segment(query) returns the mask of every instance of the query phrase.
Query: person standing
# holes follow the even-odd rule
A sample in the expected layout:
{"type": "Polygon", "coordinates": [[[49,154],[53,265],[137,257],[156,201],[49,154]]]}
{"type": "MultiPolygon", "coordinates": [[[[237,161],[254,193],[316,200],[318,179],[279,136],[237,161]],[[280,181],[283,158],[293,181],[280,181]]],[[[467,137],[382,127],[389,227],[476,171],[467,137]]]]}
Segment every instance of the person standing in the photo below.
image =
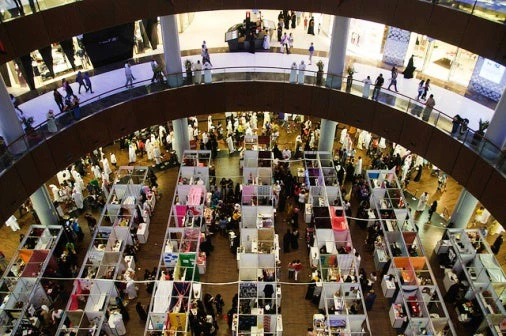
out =
{"type": "Polygon", "coordinates": [[[291,70],[289,80],[289,82],[293,84],[297,83],[297,66],[296,62],[293,62],[291,66],[291,70]]]}
{"type": "Polygon", "coordinates": [[[84,85],[85,91],[86,92],[90,91],[88,90],[90,89],[86,86],[83,75],[81,72],[82,71],[78,71],[76,78],[76,82],[79,84],[78,93],[79,94],[81,94],[81,87],[83,87],[84,85]]]}
{"type": "Polygon", "coordinates": [[[304,84],[305,80],[305,73],[306,65],[305,65],[303,60],[302,60],[299,66],[298,83],[299,84],[304,84]]]}
{"type": "Polygon", "coordinates": [[[62,78],[62,86],[66,92],[66,97],[68,98],[72,96],[73,96],[73,90],[70,83],[64,78],[63,80],[62,78]]]}
{"type": "Polygon", "coordinates": [[[84,74],[83,79],[84,77],[84,81],[86,85],[89,89],[92,94],[94,93],[92,89],[92,84],[90,78],[89,73],[87,70],[84,74]]]}
{"type": "Polygon", "coordinates": [[[370,76],[366,76],[368,77],[363,81],[364,85],[363,90],[363,98],[369,98],[370,90],[370,86],[372,83],[370,76]]]}
{"type": "Polygon", "coordinates": [[[367,295],[364,300],[365,302],[366,310],[368,311],[372,310],[373,306],[374,303],[377,295],[375,293],[374,289],[371,289],[367,295]]]}
{"type": "Polygon", "coordinates": [[[151,83],[154,83],[157,79],[159,76],[161,71],[155,59],[153,58],[150,63],[153,74],[151,79],[151,83]]]}
{"type": "Polygon", "coordinates": [[[403,73],[404,74],[404,78],[409,79],[413,78],[413,74],[416,68],[415,69],[414,62],[414,56],[412,55],[409,60],[407,65],[403,73]]]}
{"type": "Polygon", "coordinates": [[[436,103],[435,102],[433,94],[431,94],[427,100],[425,104],[426,105],[423,112],[422,120],[428,122],[432,111],[436,103]]]}
{"type": "Polygon", "coordinates": [[[504,239],[502,234],[499,236],[498,236],[491,247],[491,249],[495,256],[496,255],[497,255],[500,249],[504,239]]]}
{"type": "Polygon", "coordinates": [[[16,97],[15,97],[11,94],[9,94],[11,101],[15,109],[21,113],[21,115],[23,115],[23,111],[19,108],[19,102],[18,102],[16,97]]]}
{"type": "Polygon", "coordinates": [[[312,63],[312,59],[314,52],[314,46],[312,41],[309,48],[309,65],[313,64],[312,63]]]}
{"type": "Polygon", "coordinates": [[[391,86],[393,85],[396,93],[397,91],[398,93],[397,85],[397,81],[398,71],[395,66],[393,66],[391,72],[391,76],[390,83],[387,89],[390,90],[391,86]]]}
{"type": "Polygon", "coordinates": [[[291,32],[288,37],[288,43],[289,49],[292,49],[293,48],[294,40],[293,35],[291,32]]]}
{"type": "Polygon", "coordinates": [[[47,128],[49,133],[55,133],[57,132],[57,128],[56,121],[53,110],[49,110],[47,116],[47,128]]]}
{"type": "Polygon", "coordinates": [[[308,30],[307,28],[307,33],[311,35],[315,35],[314,30],[314,17],[310,17],[312,18],[309,21],[308,30]]]}
{"type": "Polygon", "coordinates": [[[129,88],[127,87],[133,88],[133,80],[135,80],[135,76],[134,78],[129,62],[125,63],[125,75],[126,79],[125,88],[129,88]]]}
{"type": "Polygon", "coordinates": [[[291,240],[292,237],[291,230],[288,228],[286,233],[283,236],[283,251],[284,253],[288,253],[290,252],[291,240]]]}
{"type": "Polygon", "coordinates": [[[195,84],[201,84],[202,80],[202,65],[200,62],[200,60],[196,60],[198,61],[193,65],[194,68],[195,84]]]}
{"type": "Polygon", "coordinates": [[[297,17],[295,11],[292,11],[291,14],[291,28],[294,29],[296,28],[296,23],[297,17]]]}
{"type": "Polygon", "coordinates": [[[301,260],[296,260],[294,265],[293,263],[294,275],[294,280],[297,281],[298,281],[298,275],[302,269],[302,265],[300,261],[301,260]]]}
{"type": "Polygon", "coordinates": [[[431,221],[431,218],[434,212],[436,212],[438,204],[437,200],[434,200],[430,208],[429,207],[428,215],[429,213],[428,223],[432,222],[431,221]]]}
{"type": "Polygon", "coordinates": [[[382,74],[380,74],[377,78],[375,82],[375,85],[373,90],[372,99],[374,100],[378,100],[378,97],[382,86],[384,82],[384,79],[382,74]]]}
{"type": "Polygon", "coordinates": [[[60,110],[62,113],[64,108],[63,97],[59,91],[55,88],[53,91],[54,99],[57,105],[60,110]]]}
{"type": "Polygon", "coordinates": [[[429,193],[425,192],[420,196],[420,198],[417,205],[416,211],[419,212],[423,212],[425,209],[428,199],[428,194],[429,193]]]}
{"type": "Polygon", "coordinates": [[[269,50],[270,48],[270,43],[269,34],[268,30],[266,30],[266,34],[264,36],[263,43],[262,45],[264,50],[269,50]]]}
{"type": "Polygon", "coordinates": [[[285,32],[282,38],[282,42],[283,52],[283,54],[285,50],[286,52],[286,54],[290,54],[289,39],[286,33],[287,32],[285,32]]]}

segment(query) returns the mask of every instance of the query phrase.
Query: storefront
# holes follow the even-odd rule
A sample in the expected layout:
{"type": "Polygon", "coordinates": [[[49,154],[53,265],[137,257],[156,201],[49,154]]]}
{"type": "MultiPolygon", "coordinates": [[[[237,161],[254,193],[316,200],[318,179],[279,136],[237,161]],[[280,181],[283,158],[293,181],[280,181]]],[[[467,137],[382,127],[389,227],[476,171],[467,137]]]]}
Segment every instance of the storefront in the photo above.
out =
{"type": "Polygon", "coordinates": [[[464,86],[468,85],[474,70],[478,56],[468,51],[438,40],[433,39],[424,35],[415,33],[411,33],[411,37],[410,42],[406,56],[406,62],[409,58],[409,55],[414,55],[414,66],[425,75],[464,86]]]}
{"type": "Polygon", "coordinates": [[[365,57],[369,59],[381,60],[382,56],[382,49],[385,32],[385,25],[373,22],[355,19],[351,19],[350,24],[348,40],[348,54],[354,56],[365,57]]]}

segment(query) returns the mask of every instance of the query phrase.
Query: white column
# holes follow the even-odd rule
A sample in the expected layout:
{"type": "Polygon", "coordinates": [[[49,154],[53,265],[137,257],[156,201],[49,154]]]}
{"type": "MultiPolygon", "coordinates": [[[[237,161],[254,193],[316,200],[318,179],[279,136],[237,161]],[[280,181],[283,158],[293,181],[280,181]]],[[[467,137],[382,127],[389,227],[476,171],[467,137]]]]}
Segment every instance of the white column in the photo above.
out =
{"type": "Polygon", "coordinates": [[[466,228],[473,214],[478,202],[478,200],[470,193],[467,190],[463,189],[456,204],[453,212],[449,221],[454,223],[453,228],[466,228]]]}
{"type": "MultiPolygon", "coordinates": [[[[1,109],[0,118],[0,135],[4,137],[5,141],[9,145],[15,140],[24,135],[24,131],[11,100],[4,81],[0,75],[0,105],[1,109]]],[[[14,145],[10,149],[11,154],[19,154],[25,151],[27,147],[25,141],[19,141],[14,145]]]]}
{"type": "Polygon", "coordinates": [[[336,128],[338,123],[337,122],[325,119],[321,119],[320,132],[320,137],[318,145],[318,151],[327,151],[332,153],[333,150],[333,146],[335,138],[336,128]]]}
{"type": "Polygon", "coordinates": [[[182,71],[183,70],[180,51],[179,38],[177,23],[177,18],[174,14],[160,17],[161,32],[163,44],[165,65],[165,69],[168,76],[168,83],[170,87],[180,87],[183,83],[182,71]],[[177,75],[170,75],[175,74],[177,75]]]}
{"type": "Polygon", "coordinates": [[[501,149],[504,150],[506,149],[506,99],[505,95],[506,91],[503,91],[501,98],[497,105],[495,109],[494,115],[490,121],[490,124],[485,133],[485,137],[501,149]]]}
{"type": "Polygon", "coordinates": [[[342,85],[341,77],[333,76],[334,75],[343,76],[346,54],[350,19],[345,17],[335,16],[332,31],[332,37],[329,55],[328,73],[326,83],[326,87],[336,88],[340,89],[342,85]]]}
{"type": "Polygon", "coordinates": [[[42,184],[30,197],[33,207],[42,225],[46,226],[51,225],[59,225],[59,217],[50,197],[45,184],[42,184]]]}
{"type": "Polygon", "coordinates": [[[179,162],[181,162],[184,151],[190,149],[190,144],[188,130],[188,118],[182,118],[178,119],[172,121],[174,133],[173,148],[176,152],[178,157],[179,162]]]}

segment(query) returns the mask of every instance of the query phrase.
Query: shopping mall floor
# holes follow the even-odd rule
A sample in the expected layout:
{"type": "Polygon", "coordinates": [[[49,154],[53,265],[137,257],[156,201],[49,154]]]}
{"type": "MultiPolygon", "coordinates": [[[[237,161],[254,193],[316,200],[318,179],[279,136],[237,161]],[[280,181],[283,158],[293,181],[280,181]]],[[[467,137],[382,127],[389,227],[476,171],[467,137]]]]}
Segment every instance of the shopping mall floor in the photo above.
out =
{"type": "MultiPolygon", "coordinates": [[[[307,286],[301,283],[309,281],[308,252],[302,239],[299,249],[288,253],[281,253],[281,281],[290,282],[287,276],[286,267],[291,260],[298,259],[304,262],[299,284],[282,284],[282,308],[284,335],[303,335],[312,322],[312,315],[317,312],[317,307],[304,299],[307,286]]],[[[151,269],[158,265],[178,172],[178,168],[172,168],[157,173],[161,198],[157,203],[156,210],[151,220],[149,240],[147,245],[143,245],[137,256],[137,280],[141,277],[144,269],[151,269]]],[[[230,309],[232,298],[237,291],[237,284],[224,285],[216,283],[236,282],[238,278],[236,257],[231,252],[228,238],[217,235],[211,240],[215,248],[208,260],[206,274],[201,277],[201,281],[205,283],[204,291],[213,294],[221,293],[225,301],[224,313],[230,309]]],[[[438,214],[446,210],[451,211],[462,188],[453,180],[449,179],[447,191],[442,194],[436,191],[437,178],[431,175],[431,165],[424,168],[420,182],[410,182],[406,199],[411,200],[410,194],[420,195],[422,191],[427,191],[431,194],[430,204],[434,198],[439,200],[438,214]]],[[[432,257],[435,244],[442,237],[444,226],[441,215],[435,214],[431,224],[427,223],[427,209],[421,214],[417,215],[416,219],[424,246],[438,281],[442,282],[442,273],[436,259],[432,257]]],[[[373,335],[397,335],[396,330],[390,327],[388,316],[388,302],[382,295],[378,284],[374,284],[379,294],[372,310],[368,313],[373,335]]],[[[238,154],[229,155],[224,142],[219,142],[220,150],[217,158],[213,163],[216,168],[217,179],[224,177],[231,178],[235,181],[239,180],[240,175],[238,154]]],[[[2,239],[2,250],[9,259],[14,253],[19,242],[19,233],[23,233],[32,222],[31,214],[26,214],[20,218],[21,231],[13,232],[6,226],[0,227],[0,235],[2,239]]],[[[144,305],[149,305],[151,295],[146,292],[144,284],[139,284],[139,297],[129,304],[130,320],[127,325],[128,335],[143,335],[144,325],[137,316],[133,303],[140,302],[144,305]]],[[[362,265],[368,273],[374,271],[372,253],[363,249],[366,232],[350,221],[353,244],[362,257],[362,265]]],[[[128,151],[119,149],[119,143],[103,148],[106,154],[114,152],[117,157],[119,166],[128,164],[128,151]]],[[[79,263],[82,263],[90,241],[90,235],[86,227],[86,222],[81,216],[80,223],[85,233],[85,239],[78,247],[79,263]]],[[[295,133],[287,134],[282,127],[279,142],[281,149],[285,144],[293,148],[295,133]]],[[[283,211],[278,214],[276,221],[276,231],[282,235],[287,230],[287,224],[284,219],[287,214],[283,211]]],[[[231,335],[226,322],[223,318],[219,321],[220,329],[218,335],[231,335]]],[[[356,155],[364,157],[364,170],[369,167],[370,159],[365,152],[359,150],[356,155]]],[[[55,308],[65,308],[67,294],[55,303],[55,308]]],[[[457,335],[468,335],[462,324],[455,324],[457,335]]],[[[504,265],[506,258],[506,248],[503,247],[497,258],[504,265]]],[[[199,116],[201,132],[207,126],[207,116],[199,116]]],[[[137,160],[136,165],[152,165],[145,156],[137,160]]],[[[493,241],[497,234],[497,228],[490,227],[489,242],[493,241]]],[[[224,115],[213,115],[213,121],[224,120],[224,115]]],[[[299,223],[300,231],[304,233],[305,225],[300,218],[299,223]]],[[[65,290],[70,291],[72,281],[66,281],[65,290]]],[[[291,166],[292,171],[303,164],[295,162],[291,166]]],[[[447,306],[450,315],[454,317],[454,308],[447,306]]],[[[353,208],[357,208],[357,201],[351,198],[353,208]]],[[[56,182],[55,176],[47,184],[56,182]]],[[[336,141],[334,148],[339,148],[340,144],[336,141]]],[[[338,132],[346,125],[340,124],[338,132]]],[[[86,184],[90,179],[89,174],[85,179],[86,184]]],[[[351,186],[348,182],[345,187],[349,190],[351,186]]],[[[416,207],[416,200],[410,205],[416,207]]],[[[98,218],[99,214],[95,211],[94,215],[98,218]]],[[[444,288],[440,282],[440,290],[444,288]]]]}

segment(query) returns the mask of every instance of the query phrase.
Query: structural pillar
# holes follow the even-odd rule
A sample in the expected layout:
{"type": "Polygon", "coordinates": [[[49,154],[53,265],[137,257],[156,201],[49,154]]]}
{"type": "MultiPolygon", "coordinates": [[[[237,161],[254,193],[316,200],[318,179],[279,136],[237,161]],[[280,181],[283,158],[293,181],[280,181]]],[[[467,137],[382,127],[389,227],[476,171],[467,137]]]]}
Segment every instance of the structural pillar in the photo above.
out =
{"type": "MultiPolygon", "coordinates": [[[[17,139],[25,134],[9,95],[8,91],[2,76],[0,76],[0,105],[1,109],[0,118],[0,132],[7,144],[10,145],[17,139]]],[[[9,148],[11,154],[19,154],[23,152],[27,149],[26,143],[23,141],[18,141],[9,148]]]]}
{"type": "Polygon", "coordinates": [[[325,119],[321,119],[320,132],[320,137],[318,145],[318,151],[325,151],[333,153],[333,146],[335,138],[336,128],[338,123],[337,122],[325,119]]]}
{"type": "Polygon", "coordinates": [[[182,74],[183,70],[180,51],[179,38],[176,15],[169,15],[160,17],[161,32],[163,44],[164,53],[165,69],[167,76],[168,83],[170,87],[178,87],[183,85],[183,78],[182,74]]]}
{"type": "Polygon", "coordinates": [[[190,149],[190,144],[188,130],[188,118],[180,118],[182,119],[177,119],[172,122],[174,132],[173,149],[175,150],[179,160],[181,162],[183,155],[184,151],[190,149]]]}
{"type": "Polygon", "coordinates": [[[466,228],[471,218],[478,203],[478,200],[470,193],[467,190],[463,189],[456,204],[453,212],[451,216],[449,222],[454,222],[453,228],[466,228]]]}
{"type": "Polygon", "coordinates": [[[30,197],[33,207],[42,225],[46,226],[59,224],[59,217],[57,212],[52,202],[45,184],[42,184],[30,197]]]}
{"type": "Polygon", "coordinates": [[[495,111],[488,127],[484,136],[502,150],[506,150],[506,96],[505,98],[506,89],[502,95],[495,109],[495,111]]]}
{"type": "Polygon", "coordinates": [[[350,19],[345,17],[335,16],[334,19],[332,31],[332,37],[329,55],[329,60],[326,83],[326,87],[341,89],[347,48],[350,19]]]}

